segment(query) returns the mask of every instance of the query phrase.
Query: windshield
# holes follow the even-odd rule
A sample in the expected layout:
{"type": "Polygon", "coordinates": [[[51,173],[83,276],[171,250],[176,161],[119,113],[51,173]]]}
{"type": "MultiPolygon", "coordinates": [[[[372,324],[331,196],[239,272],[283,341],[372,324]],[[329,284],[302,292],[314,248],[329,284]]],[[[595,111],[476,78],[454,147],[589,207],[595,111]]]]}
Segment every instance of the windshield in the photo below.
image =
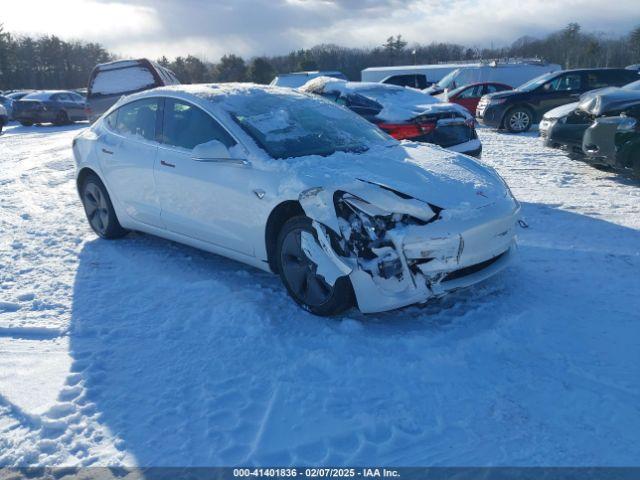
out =
{"type": "MultiPolygon", "coordinates": [[[[252,89],[244,92],[227,96],[220,104],[255,142],[272,157],[280,159],[315,155],[328,156],[338,151],[353,152],[363,152],[376,145],[387,145],[396,141],[356,114],[323,99],[301,94],[252,89]]],[[[221,97],[213,97],[214,102],[221,97]]]]}
{"type": "Polygon", "coordinates": [[[361,87],[357,87],[358,83],[353,83],[349,86],[357,85],[352,91],[382,105],[388,104],[415,105],[420,105],[436,103],[441,103],[438,99],[421,91],[409,88],[387,85],[381,86],[361,87]]]}
{"type": "Polygon", "coordinates": [[[438,88],[443,90],[447,88],[452,89],[458,88],[457,87],[455,80],[460,70],[461,69],[456,69],[451,72],[442,78],[437,84],[438,88]]]}
{"type": "Polygon", "coordinates": [[[550,72],[552,73],[547,73],[533,79],[516,88],[516,90],[524,92],[529,92],[534,90],[556,76],[558,72],[550,72]]]}

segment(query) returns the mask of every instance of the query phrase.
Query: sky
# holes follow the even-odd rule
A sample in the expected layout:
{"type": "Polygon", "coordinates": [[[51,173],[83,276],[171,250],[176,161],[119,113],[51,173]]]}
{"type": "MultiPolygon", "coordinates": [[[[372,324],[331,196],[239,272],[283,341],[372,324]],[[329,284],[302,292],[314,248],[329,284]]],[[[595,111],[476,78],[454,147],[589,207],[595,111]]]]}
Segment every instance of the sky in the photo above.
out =
{"type": "Polygon", "coordinates": [[[625,34],[640,23],[640,0],[531,0],[525,1],[505,0],[125,0],[0,0],[0,22],[8,32],[32,34],[54,34],[66,39],[102,42],[110,51],[124,57],[173,57],[190,53],[214,62],[225,53],[233,53],[247,57],[287,53],[291,50],[310,47],[322,43],[369,47],[379,45],[390,35],[400,34],[411,43],[429,43],[435,41],[456,42],[471,46],[507,45],[523,35],[540,36],[563,27],[570,22],[578,22],[587,30],[613,36],[625,34]]]}

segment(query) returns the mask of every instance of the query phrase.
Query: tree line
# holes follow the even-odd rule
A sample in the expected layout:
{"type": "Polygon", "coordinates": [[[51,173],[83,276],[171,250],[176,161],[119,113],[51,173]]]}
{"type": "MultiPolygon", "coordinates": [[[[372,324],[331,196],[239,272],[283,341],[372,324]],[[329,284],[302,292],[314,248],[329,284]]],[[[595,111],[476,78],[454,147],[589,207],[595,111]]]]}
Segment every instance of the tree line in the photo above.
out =
{"type": "MultiPolygon", "coordinates": [[[[361,69],[373,66],[428,64],[450,61],[470,61],[501,58],[537,58],[561,65],[565,68],[592,67],[620,67],[640,63],[640,25],[630,33],[614,39],[583,31],[579,24],[571,23],[564,28],[541,38],[525,36],[505,47],[495,48],[479,48],[444,42],[411,45],[400,35],[390,37],[379,46],[371,48],[352,48],[331,44],[323,44],[307,49],[299,49],[284,55],[254,57],[247,60],[235,54],[224,55],[217,63],[209,62],[192,55],[182,56],[172,59],[164,57],[156,60],[162,65],[170,68],[183,83],[246,81],[269,83],[277,73],[305,70],[340,70],[351,80],[359,80],[361,69]]],[[[75,41],[68,42],[52,35],[38,37],[18,36],[5,32],[0,24],[0,89],[21,88],[77,88],[86,86],[90,72],[96,64],[117,59],[100,44],[75,41]]]]}

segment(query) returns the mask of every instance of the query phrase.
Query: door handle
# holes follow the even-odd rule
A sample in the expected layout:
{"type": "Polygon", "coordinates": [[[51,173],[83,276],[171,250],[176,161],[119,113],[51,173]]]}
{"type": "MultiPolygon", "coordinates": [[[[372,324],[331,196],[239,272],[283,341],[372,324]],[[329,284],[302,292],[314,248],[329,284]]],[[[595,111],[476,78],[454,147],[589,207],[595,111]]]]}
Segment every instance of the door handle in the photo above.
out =
{"type": "Polygon", "coordinates": [[[113,155],[114,152],[106,149],[104,148],[102,148],[102,152],[106,154],[113,155]]]}
{"type": "Polygon", "coordinates": [[[161,165],[164,166],[168,167],[175,168],[175,164],[172,164],[163,160],[160,161],[161,165]]]}

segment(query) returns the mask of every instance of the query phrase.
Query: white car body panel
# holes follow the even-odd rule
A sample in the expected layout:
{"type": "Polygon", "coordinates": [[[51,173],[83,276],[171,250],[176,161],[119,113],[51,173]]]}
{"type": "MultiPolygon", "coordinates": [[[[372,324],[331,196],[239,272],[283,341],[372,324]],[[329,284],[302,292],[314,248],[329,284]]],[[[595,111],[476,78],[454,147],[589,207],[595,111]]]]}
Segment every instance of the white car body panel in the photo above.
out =
{"type": "Polygon", "coordinates": [[[160,215],[160,205],[152,172],[156,164],[158,145],[139,137],[135,138],[127,138],[114,133],[100,136],[96,143],[97,148],[96,155],[99,160],[99,165],[106,181],[110,185],[112,193],[123,207],[127,215],[135,221],[156,226],[161,226],[160,215]]]}
{"type": "Polygon", "coordinates": [[[468,157],[433,146],[406,142],[359,155],[340,152],[327,157],[306,157],[302,159],[274,160],[258,147],[248,135],[202,94],[208,86],[181,86],[156,89],[121,99],[110,111],[136,99],[160,96],[183,99],[201,108],[222,124],[239,143],[231,149],[234,162],[198,161],[188,151],[123,137],[108,130],[101,119],[73,141],[78,173],[88,167],[98,174],[109,192],[118,218],[123,227],[159,236],[228,257],[270,272],[265,235],[269,215],[281,202],[296,201],[314,222],[321,250],[306,248],[330,281],[339,274],[349,275],[361,312],[377,312],[422,302],[451,290],[474,284],[494,274],[507,264],[512,255],[520,207],[498,175],[487,167],[468,157]],[[444,208],[437,220],[423,225],[399,226],[390,231],[394,246],[366,264],[360,259],[333,250],[329,234],[339,235],[346,221],[338,217],[333,203],[334,193],[345,191],[371,204],[371,208],[427,219],[435,215],[426,201],[444,208]],[[371,272],[383,255],[400,259],[403,266],[402,278],[383,278],[371,272]],[[487,267],[458,278],[446,279],[447,274],[488,261],[487,267]],[[429,258],[417,269],[409,264],[429,258]],[[102,154],[102,148],[113,149],[114,155],[102,154]],[[162,161],[176,167],[163,166],[162,161]]]}

